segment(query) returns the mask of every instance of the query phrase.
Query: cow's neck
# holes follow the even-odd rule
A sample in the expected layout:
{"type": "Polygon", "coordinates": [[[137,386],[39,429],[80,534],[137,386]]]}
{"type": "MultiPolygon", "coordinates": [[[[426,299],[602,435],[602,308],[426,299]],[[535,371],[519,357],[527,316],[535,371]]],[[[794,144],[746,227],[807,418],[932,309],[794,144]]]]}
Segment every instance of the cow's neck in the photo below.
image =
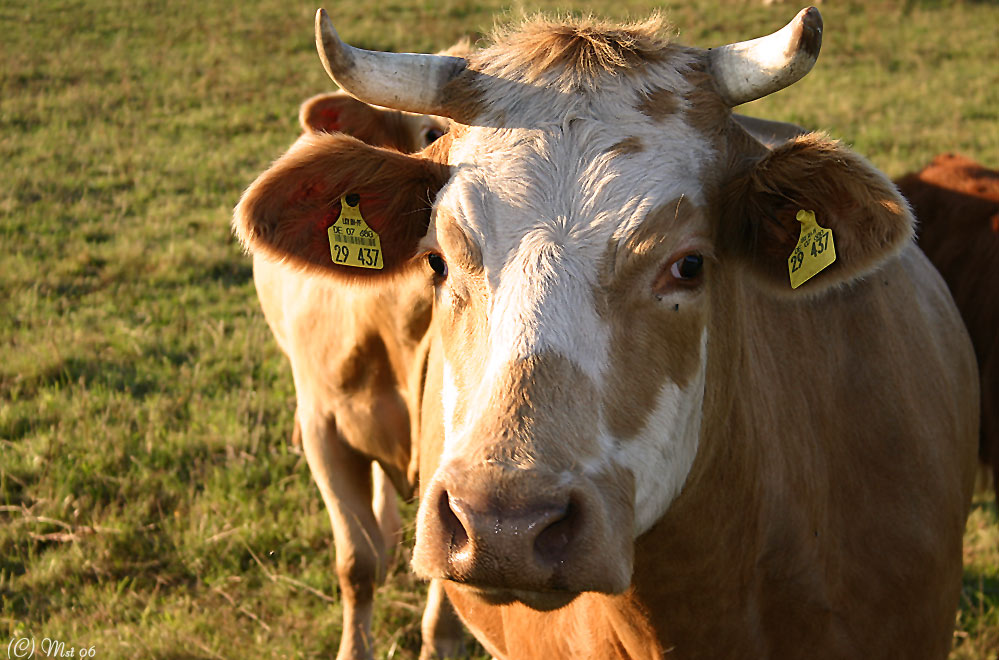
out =
{"type": "Polygon", "coordinates": [[[828,560],[829,534],[836,535],[836,524],[827,520],[823,493],[836,492],[828,483],[828,468],[846,443],[834,421],[846,402],[834,400],[830,392],[848,392],[853,384],[849,345],[828,340],[834,335],[848,336],[861,326],[865,307],[873,314],[884,294],[867,286],[832,293],[820,299],[794,302],[758,290],[739,271],[716,269],[713,273],[703,425],[698,453],[682,492],[656,526],[636,541],[634,582],[643,605],[656,616],[651,621],[663,643],[685,649],[709,648],[721,638],[734,657],[781,657],[781,650],[772,647],[776,640],[792,645],[825,639],[829,630],[809,628],[826,619],[813,614],[835,608],[824,568],[828,560]]]}

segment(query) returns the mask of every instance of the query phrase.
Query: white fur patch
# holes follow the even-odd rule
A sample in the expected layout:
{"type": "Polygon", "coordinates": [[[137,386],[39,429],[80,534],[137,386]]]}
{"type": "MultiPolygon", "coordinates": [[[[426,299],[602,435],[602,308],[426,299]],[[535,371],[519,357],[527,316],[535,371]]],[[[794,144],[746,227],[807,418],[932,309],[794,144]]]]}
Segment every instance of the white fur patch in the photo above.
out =
{"type": "Polygon", "coordinates": [[[635,479],[635,510],[634,533],[636,538],[649,529],[659,520],[682,489],[697,454],[701,427],[707,358],[707,330],[702,333],[700,349],[701,357],[698,372],[684,389],[670,382],[660,390],[656,406],[643,430],[635,437],[621,443],[615,454],[608,458],[631,472],[635,479]]]}

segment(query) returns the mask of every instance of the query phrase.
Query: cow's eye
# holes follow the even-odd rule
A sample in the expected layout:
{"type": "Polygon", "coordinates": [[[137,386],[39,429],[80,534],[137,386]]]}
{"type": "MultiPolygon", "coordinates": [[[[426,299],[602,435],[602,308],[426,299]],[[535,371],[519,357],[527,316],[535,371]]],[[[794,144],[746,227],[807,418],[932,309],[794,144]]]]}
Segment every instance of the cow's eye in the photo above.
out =
{"type": "Polygon", "coordinates": [[[424,141],[425,145],[431,144],[444,135],[445,131],[436,127],[432,127],[427,129],[424,134],[424,141]]]}
{"type": "Polygon", "coordinates": [[[448,270],[447,265],[443,258],[439,253],[432,252],[427,255],[427,262],[430,267],[438,278],[442,279],[446,278],[448,270]]]}
{"type": "Polygon", "coordinates": [[[670,267],[670,273],[675,280],[686,282],[692,282],[697,280],[702,272],[703,264],[703,257],[699,254],[688,254],[673,262],[670,267]]]}

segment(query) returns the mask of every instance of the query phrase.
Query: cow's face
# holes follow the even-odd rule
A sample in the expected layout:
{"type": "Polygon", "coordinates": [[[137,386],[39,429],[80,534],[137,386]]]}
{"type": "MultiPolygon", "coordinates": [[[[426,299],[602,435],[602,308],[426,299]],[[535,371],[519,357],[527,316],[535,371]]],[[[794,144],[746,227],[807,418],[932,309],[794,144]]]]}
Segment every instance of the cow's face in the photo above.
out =
{"type": "MultiPolygon", "coordinates": [[[[439,86],[410,99],[405,109],[447,114],[457,120],[450,134],[418,158],[403,157],[341,140],[299,144],[252,186],[237,209],[236,228],[247,243],[309,267],[350,276],[331,264],[324,230],[337,216],[339,195],[356,192],[382,239],[387,271],[401,270],[416,254],[435,293],[434,328],[441,344],[443,383],[439,395],[445,436],[437,470],[425,478],[413,565],[424,576],[459,581],[493,603],[519,599],[540,608],[560,606],[580,591],[621,592],[630,585],[633,541],[660,518],[683,487],[698,452],[711,332],[710,306],[713,274],[719,268],[739,268],[764,287],[787,288],[786,260],[797,239],[795,211],[818,206],[836,234],[840,261],[801,290],[816,292],[859,275],[902,243],[911,230],[909,217],[889,183],[854,155],[822,137],[805,136],[771,152],[733,123],[729,107],[789,83],[769,59],[755,74],[742,59],[731,77],[719,73],[745,44],[708,52],[671,45],[649,24],[626,27],[533,24],[469,60],[416,60],[413,70],[439,86]],[[755,93],[739,87],[757,77],[755,93]]],[[[342,84],[384,106],[399,91],[383,81],[368,83],[379,67],[337,41],[331,27],[320,24],[324,62],[342,84]]],[[[813,9],[780,33],[779,50],[800,78],[800,52],[815,60],[820,23],[813,9]]]]}
{"type": "Polygon", "coordinates": [[[461,581],[489,584],[492,574],[515,574],[544,589],[573,589],[574,585],[617,592],[629,584],[630,564],[623,560],[605,566],[602,557],[629,558],[634,536],[651,527],[680,489],[696,453],[704,381],[706,286],[713,251],[710,227],[700,191],[653,175],[634,187],[646,162],[634,154],[616,154],[601,136],[613,127],[602,121],[581,119],[565,132],[541,132],[515,144],[496,168],[463,164],[440,196],[424,247],[434,272],[435,318],[443,349],[443,413],[445,437],[441,464],[425,494],[415,566],[429,575],[442,572],[461,581]],[[578,557],[565,573],[556,570],[569,546],[578,557]],[[541,166],[543,171],[565,171],[565,177],[524,177],[541,166]],[[498,194],[485,181],[521,180],[498,194]],[[475,551],[492,553],[496,564],[482,562],[475,551]],[[557,165],[547,154],[561,152],[557,165]]]}

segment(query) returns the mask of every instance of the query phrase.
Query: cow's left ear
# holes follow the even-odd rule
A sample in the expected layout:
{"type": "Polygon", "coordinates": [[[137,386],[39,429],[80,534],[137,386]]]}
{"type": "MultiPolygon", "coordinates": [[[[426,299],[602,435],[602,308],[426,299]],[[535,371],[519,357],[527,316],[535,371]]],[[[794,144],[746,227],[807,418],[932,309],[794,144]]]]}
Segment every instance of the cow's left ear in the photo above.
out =
{"type": "Polygon", "coordinates": [[[751,271],[769,288],[779,293],[791,293],[788,260],[798,243],[802,225],[797,218],[799,210],[812,211],[819,226],[832,231],[836,260],[795,290],[816,293],[863,276],[899,252],[914,236],[914,220],[907,204],[891,181],[859,155],[824,135],[812,133],[795,138],[769,152],[747,170],[728,183],[723,194],[719,246],[722,250],[747,261],[751,271]]]}

